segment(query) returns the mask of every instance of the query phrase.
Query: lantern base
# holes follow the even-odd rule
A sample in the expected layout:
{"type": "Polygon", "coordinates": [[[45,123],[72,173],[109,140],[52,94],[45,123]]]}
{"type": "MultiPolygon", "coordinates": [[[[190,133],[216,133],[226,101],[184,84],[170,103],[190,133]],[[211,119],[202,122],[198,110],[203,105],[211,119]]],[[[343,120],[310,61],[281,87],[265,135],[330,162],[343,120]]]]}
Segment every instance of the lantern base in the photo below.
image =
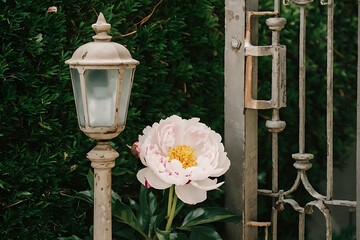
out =
{"type": "Polygon", "coordinates": [[[99,130],[96,130],[90,131],[80,126],[81,131],[83,131],[85,135],[86,135],[91,138],[98,141],[104,140],[108,140],[112,139],[116,137],[124,130],[125,126],[124,125],[116,128],[115,131],[112,129],[108,131],[106,131],[102,128],[99,128],[99,130]]]}
{"type": "Polygon", "coordinates": [[[115,132],[117,133],[100,133],[102,134],[98,133],[85,133],[87,136],[95,140],[108,140],[112,139],[116,137],[121,133],[119,132],[115,132]]]}

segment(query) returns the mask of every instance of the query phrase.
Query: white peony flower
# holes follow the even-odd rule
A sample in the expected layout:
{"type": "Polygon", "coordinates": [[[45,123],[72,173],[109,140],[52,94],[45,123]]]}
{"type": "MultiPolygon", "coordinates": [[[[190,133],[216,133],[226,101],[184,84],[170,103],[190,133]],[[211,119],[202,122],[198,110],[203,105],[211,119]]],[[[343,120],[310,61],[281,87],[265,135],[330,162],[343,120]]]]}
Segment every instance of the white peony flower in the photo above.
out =
{"type": "Polygon", "coordinates": [[[221,136],[202,123],[200,123],[198,118],[194,118],[187,120],[174,115],[173,116],[147,127],[143,131],[143,135],[139,136],[140,154],[140,158],[142,162],[146,167],[137,173],[137,177],[140,182],[147,187],[153,187],[157,189],[165,189],[175,184],[175,192],[182,201],[188,204],[195,204],[204,201],[207,196],[207,191],[215,189],[221,186],[225,182],[217,183],[217,179],[211,179],[222,175],[229,169],[230,163],[221,141],[221,136]]]}

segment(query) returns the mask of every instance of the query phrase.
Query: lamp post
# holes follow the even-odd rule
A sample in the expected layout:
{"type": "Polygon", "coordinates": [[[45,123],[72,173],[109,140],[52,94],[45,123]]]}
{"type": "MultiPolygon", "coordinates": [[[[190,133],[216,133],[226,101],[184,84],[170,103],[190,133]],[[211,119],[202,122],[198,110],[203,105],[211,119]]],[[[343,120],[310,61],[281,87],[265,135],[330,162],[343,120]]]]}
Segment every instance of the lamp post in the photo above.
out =
{"type": "Polygon", "coordinates": [[[109,140],[119,135],[125,128],[128,107],[135,68],[140,62],[134,60],[128,50],[120,44],[109,41],[113,38],[107,34],[111,27],[106,21],[103,14],[100,13],[96,23],[91,26],[97,34],[93,37],[94,41],[81,46],[75,51],[71,59],[68,60],[64,63],[69,64],[79,125],[80,129],[90,138],[97,140],[97,145],[87,154],[87,158],[91,161],[91,165],[94,169],[94,240],[108,240],[112,239],[111,197],[111,170],[115,165],[115,160],[119,155],[109,144],[109,140]]]}

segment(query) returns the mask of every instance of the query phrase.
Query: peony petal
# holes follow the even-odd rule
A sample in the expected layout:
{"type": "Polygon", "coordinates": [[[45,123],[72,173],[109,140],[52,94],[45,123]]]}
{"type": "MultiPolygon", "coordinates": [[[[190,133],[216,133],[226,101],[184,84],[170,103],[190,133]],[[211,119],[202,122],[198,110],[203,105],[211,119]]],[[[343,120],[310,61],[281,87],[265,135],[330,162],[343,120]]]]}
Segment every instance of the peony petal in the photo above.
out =
{"type": "Polygon", "coordinates": [[[160,178],[150,169],[148,169],[148,170],[145,174],[145,178],[151,186],[152,187],[156,189],[165,189],[169,188],[172,184],[168,183],[164,181],[160,178]]]}
{"type": "Polygon", "coordinates": [[[158,189],[164,189],[173,184],[177,186],[180,196],[186,203],[193,204],[202,201],[206,199],[206,190],[213,189],[219,187],[222,183],[217,184],[217,180],[212,180],[208,177],[217,177],[225,173],[229,168],[230,162],[225,153],[223,144],[221,142],[221,136],[202,123],[200,123],[198,118],[194,118],[186,120],[174,115],[145,128],[143,131],[143,135],[139,136],[140,159],[147,168],[140,171],[137,176],[140,182],[145,185],[146,183],[158,189]],[[197,166],[187,168],[183,169],[181,163],[177,160],[171,160],[167,157],[169,150],[173,147],[180,145],[187,145],[192,147],[195,151],[194,155],[197,159],[197,166]],[[190,191],[191,189],[195,191],[195,195],[190,191]],[[187,197],[186,191],[190,192],[187,197]]]}
{"type": "Polygon", "coordinates": [[[180,200],[184,202],[185,203],[193,205],[201,202],[205,201],[207,197],[207,195],[206,191],[201,189],[197,188],[190,184],[185,184],[187,185],[181,186],[176,185],[175,188],[175,192],[180,200]]]}
{"type": "Polygon", "coordinates": [[[208,191],[211,190],[215,189],[221,186],[224,182],[218,183],[217,185],[217,179],[212,180],[208,178],[203,180],[197,181],[193,181],[189,184],[191,184],[195,187],[200,189],[208,191]]]}
{"type": "Polygon", "coordinates": [[[231,164],[229,159],[228,159],[226,155],[225,156],[225,162],[224,160],[220,166],[218,166],[218,168],[209,176],[214,177],[218,177],[222,175],[229,169],[230,165],[231,164]]]}
{"type": "Polygon", "coordinates": [[[145,186],[145,173],[147,172],[148,168],[146,168],[148,167],[144,168],[138,171],[137,175],[136,175],[138,180],[145,186]]]}
{"type": "Polygon", "coordinates": [[[167,155],[171,147],[174,147],[175,142],[174,123],[169,123],[159,127],[158,136],[158,143],[159,147],[163,153],[163,154],[167,155]]]}
{"type": "Polygon", "coordinates": [[[195,181],[197,181],[205,179],[209,177],[209,175],[213,172],[206,169],[198,167],[193,167],[192,170],[190,178],[190,180],[195,181]]]}
{"type": "Polygon", "coordinates": [[[155,175],[151,169],[147,167],[138,171],[137,176],[138,180],[145,186],[149,184],[150,184],[150,186],[155,188],[158,189],[165,189],[171,186],[171,184],[169,184],[160,179],[159,177],[155,175]],[[145,182],[147,181],[148,183],[145,182]]]}
{"type": "Polygon", "coordinates": [[[174,121],[173,133],[174,131],[175,141],[173,147],[180,145],[181,145],[185,144],[184,139],[184,129],[186,125],[186,120],[179,118],[173,118],[176,119],[172,121],[174,121]]]}

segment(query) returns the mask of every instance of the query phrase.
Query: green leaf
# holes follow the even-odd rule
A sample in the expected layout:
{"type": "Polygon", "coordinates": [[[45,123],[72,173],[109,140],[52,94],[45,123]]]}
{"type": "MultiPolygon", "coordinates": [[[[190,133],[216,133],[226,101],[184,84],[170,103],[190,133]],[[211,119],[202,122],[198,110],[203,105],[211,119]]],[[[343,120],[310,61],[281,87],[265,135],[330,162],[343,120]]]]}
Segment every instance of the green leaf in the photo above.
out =
{"type": "MultiPolygon", "coordinates": [[[[84,190],[86,191],[77,192],[74,196],[66,194],[61,194],[64,196],[70,197],[71,198],[75,198],[86,201],[87,202],[93,204],[94,200],[94,192],[91,190],[84,190]]],[[[117,201],[121,201],[121,198],[118,193],[117,193],[112,190],[111,191],[111,199],[112,203],[115,203],[117,201]]]]}
{"type": "Polygon", "coordinates": [[[141,226],[146,229],[147,225],[148,226],[150,218],[150,211],[148,201],[148,194],[149,190],[145,187],[142,184],[140,190],[139,202],[140,208],[137,215],[141,226]]]}
{"type": "Polygon", "coordinates": [[[182,229],[184,230],[191,226],[194,226],[202,224],[220,221],[223,222],[231,222],[237,224],[241,221],[241,217],[233,213],[229,210],[225,208],[215,207],[213,208],[198,208],[191,211],[185,218],[180,228],[178,229],[182,229]]]}
{"type": "Polygon", "coordinates": [[[121,201],[121,199],[120,195],[116,192],[112,190],[111,191],[111,199],[112,203],[114,203],[118,200],[119,201],[121,201]]]}
{"type": "Polygon", "coordinates": [[[115,176],[120,176],[126,174],[132,174],[132,170],[131,172],[128,168],[114,168],[112,171],[112,175],[115,176]]]}
{"type": "Polygon", "coordinates": [[[139,210],[140,207],[138,203],[134,200],[129,197],[128,199],[129,201],[130,206],[135,210],[139,210]]]}
{"type": "Polygon", "coordinates": [[[183,233],[171,233],[170,236],[170,240],[186,240],[188,239],[186,235],[183,233]]]}
{"type": "Polygon", "coordinates": [[[86,177],[90,187],[91,187],[92,191],[94,191],[94,175],[91,169],[90,167],[88,173],[86,177]]]}
{"type": "Polygon", "coordinates": [[[149,223],[149,228],[152,232],[155,228],[157,228],[165,221],[165,217],[167,213],[167,209],[163,206],[167,206],[168,199],[165,197],[163,197],[159,203],[158,206],[159,206],[155,211],[152,216],[149,223]]]}
{"type": "Polygon", "coordinates": [[[61,195],[72,198],[74,198],[86,201],[87,202],[93,204],[94,198],[94,196],[93,191],[87,190],[86,191],[82,191],[75,194],[74,196],[62,193],[61,195]]]}
{"type": "MultiPolygon", "coordinates": [[[[120,237],[120,239],[123,239],[132,240],[136,239],[135,231],[133,228],[129,228],[129,226],[125,224],[117,222],[114,222],[113,225],[113,233],[114,237],[120,237]]],[[[118,238],[113,238],[116,239],[118,238]]]]}
{"type": "Polygon", "coordinates": [[[140,224],[142,228],[146,232],[149,237],[153,234],[153,229],[157,216],[155,213],[157,209],[158,205],[157,199],[155,195],[148,189],[142,185],[141,185],[139,202],[140,202],[139,206],[139,210],[137,212],[137,216],[140,224]]]}
{"type": "Polygon", "coordinates": [[[185,204],[185,203],[180,200],[181,199],[178,199],[174,215],[175,218],[177,215],[185,204]]]}
{"type": "Polygon", "coordinates": [[[15,198],[23,196],[29,196],[33,194],[27,191],[21,191],[19,192],[15,195],[15,198]]]}
{"type": "Polygon", "coordinates": [[[161,240],[170,240],[170,231],[164,231],[160,230],[157,228],[155,228],[155,231],[158,239],[161,240]]]}
{"type": "Polygon", "coordinates": [[[171,233],[168,231],[164,231],[160,230],[157,228],[155,228],[156,235],[159,240],[186,240],[188,239],[186,235],[183,233],[171,233]]]}
{"type": "Polygon", "coordinates": [[[80,240],[82,239],[74,235],[70,236],[72,237],[59,237],[58,240],[80,240]]]}
{"type": "Polygon", "coordinates": [[[11,186],[11,185],[6,182],[5,182],[1,180],[0,181],[0,188],[4,190],[9,191],[11,186]]]}
{"type": "MultiPolygon", "coordinates": [[[[157,228],[166,220],[167,208],[161,206],[167,206],[168,199],[167,197],[163,197],[158,205],[159,206],[155,211],[151,217],[149,224],[149,229],[151,230],[157,228]]],[[[179,212],[185,204],[180,200],[178,200],[174,216],[175,217],[179,212]]]]}
{"type": "Polygon", "coordinates": [[[131,207],[126,205],[119,201],[116,201],[112,208],[112,214],[115,220],[126,224],[133,228],[141,234],[146,238],[148,238],[147,237],[141,228],[141,227],[138,220],[132,211],[131,207]]]}
{"type": "Polygon", "coordinates": [[[74,197],[75,198],[76,198],[89,202],[89,203],[93,203],[94,199],[94,192],[89,190],[85,190],[87,191],[82,191],[77,193],[74,197]]]}
{"type": "Polygon", "coordinates": [[[195,227],[191,227],[187,230],[191,231],[190,239],[188,240],[200,240],[198,239],[205,240],[222,240],[222,239],[218,233],[213,229],[209,227],[199,226],[193,226],[195,227]]]}

